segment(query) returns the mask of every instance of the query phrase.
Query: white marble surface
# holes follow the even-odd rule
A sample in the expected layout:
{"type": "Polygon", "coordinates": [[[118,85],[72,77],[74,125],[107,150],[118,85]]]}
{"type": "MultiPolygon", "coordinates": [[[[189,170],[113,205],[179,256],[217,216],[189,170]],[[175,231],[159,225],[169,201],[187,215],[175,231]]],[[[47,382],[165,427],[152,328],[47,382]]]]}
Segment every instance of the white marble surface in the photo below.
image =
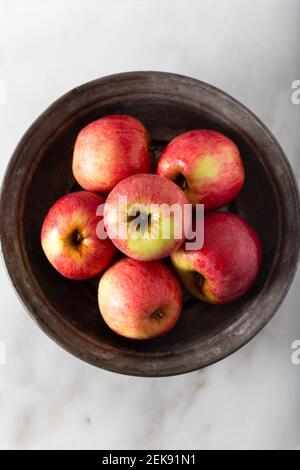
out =
{"type": "MultiPolygon", "coordinates": [[[[72,448],[129,449],[141,448],[218,449],[294,448],[300,445],[300,367],[291,364],[291,342],[300,338],[300,314],[299,273],[286,300],[276,317],[248,346],[224,361],[204,371],[173,378],[159,379],[141,379],[120,376],[93,368],[67,354],[47,338],[28,317],[12,289],[3,267],[0,271],[0,339],[6,343],[6,365],[0,365],[0,449],[72,448]]],[[[0,79],[6,86],[6,102],[0,105],[0,172],[2,176],[11,154],[21,135],[36,117],[49,103],[74,86],[103,75],[128,70],[158,70],[171,71],[199,78],[220,87],[246,104],[269,126],[281,143],[300,179],[300,144],[299,140],[300,106],[291,104],[291,82],[300,78],[300,2],[296,0],[184,0],[180,1],[156,0],[63,0],[0,0],[0,79]]]]}

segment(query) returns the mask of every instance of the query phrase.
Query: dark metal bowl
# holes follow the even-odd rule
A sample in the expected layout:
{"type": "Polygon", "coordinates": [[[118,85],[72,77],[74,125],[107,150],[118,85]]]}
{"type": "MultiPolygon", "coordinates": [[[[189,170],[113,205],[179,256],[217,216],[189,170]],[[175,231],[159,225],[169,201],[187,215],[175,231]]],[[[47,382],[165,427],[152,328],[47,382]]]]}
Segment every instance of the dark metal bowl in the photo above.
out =
{"type": "Polygon", "coordinates": [[[155,72],[134,72],[110,76],[86,84],[72,90],[49,107],[35,122],[25,134],[14,153],[6,173],[1,195],[1,238],[3,254],[10,277],[21,299],[36,322],[57,343],[76,356],[98,367],[121,373],[140,376],[164,376],[184,373],[207,366],[226,357],[244,345],[259,332],[274,315],[286,295],[296,270],[300,239],[299,202],[296,182],[284,153],[268,129],[244,106],[221,91],[200,81],[177,75],[155,72]],[[78,282],[68,280],[56,273],[43,254],[40,243],[40,231],[45,214],[56,199],[73,189],[74,183],[71,167],[72,152],[76,136],[80,129],[92,120],[111,113],[127,113],[139,118],[150,131],[156,150],[180,133],[194,128],[206,128],[222,131],[236,142],[241,152],[246,171],[246,183],[234,206],[236,211],[246,217],[257,231],[263,243],[263,263],[255,285],[246,295],[236,302],[223,306],[208,305],[186,296],[180,321],[172,332],[156,340],[137,342],[118,337],[108,329],[99,315],[96,292],[98,281],[78,282]]]}

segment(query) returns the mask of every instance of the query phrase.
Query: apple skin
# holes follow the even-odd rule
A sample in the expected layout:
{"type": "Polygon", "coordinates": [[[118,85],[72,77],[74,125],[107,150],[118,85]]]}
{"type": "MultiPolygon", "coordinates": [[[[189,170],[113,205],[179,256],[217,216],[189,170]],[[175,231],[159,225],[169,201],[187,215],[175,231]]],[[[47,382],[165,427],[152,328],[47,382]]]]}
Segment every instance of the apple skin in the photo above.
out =
{"type": "Polygon", "coordinates": [[[90,278],[95,276],[104,270],[111,262],[117,251],[109,239],[102,240],[97,237],[96,228],[102,217],[96,215],[96,210],[99,205],[104,203],[104,199],[100,195],[85,191],[79,191],[67,195],[60,198],[50,209],[43,223],[41,234],[41,241],[42,247],[48,260],[59,273],[68,278],[76,280],[81,280],[90,278]]]}
{"type": "Polygon", "coordinates": [[[221,304],[231,302],[246,293],[253,283],[259,270],[261,261],[261,243],[256,233],[245,220],[234,214],[227,212],[217,212],[206,215],[204,221],[204,245],[200,250],[188,251],[183,247],[171,255],[172,264],[187,290],[199,299],[210,303],[221,304]]]}
{"type": "Polygon", "coordinates": [[[151,172],[152,166],[149,149],[150,145],[150,140],[148,132],[140,121],[128,115],[109,115],[92,122],[82,129],[79,133],[76,140],[74,150],[72,167],[74,176],[80,186],[86,190],[103,193],[108,193],[118,183],[123,179],[131,175],[138,173],[147,173],[151,172]]]}
{"type": "MultiPolygon", "coordinates": [[[[158,211],[151,214],[151,210],[150,205],[158,205],[165,204],[169,206],[177,203],[183,219],[184,206],[189,203],[183,192],[178,186],[168,179],[152,174],[139,174],[128,177],[121,182],[111,191],[106,200],[104,211],[104,224],[110,238],[119,250],[126,255],[134,259],[144,261],[157,260],[168,256],[182,245],[185,238],[182,221],[173,222],[166,216],[162,216],[163,212],[158,211]],[[129,230],[127,234],[128,223],[127,222],[132,213],[134,216],[137,209],[152,220],[150,233],[144,232],[136,240],[129,230]],[[171,230],[170,237],[163,236],[163,230],[170,224],[171,230]],[[176,229],[182,234],[180,238],[172,237],[176,229]],[[126,198],[127,202],[119,205],[121,198],[126,198]],[[156,239],[151,238],[152,234],[158,234],[156,239]]],[[[185,226],[188,226],[190,222],[190,213],[185,220],[185,226]]]]}
{"type": "Polygon", "coordinates": [[[204,204],[206,212],[226,205],[236,197],[244,185],[245,174],[239,151],[234,142],[219,132],[208,130],[192,130],[184,133],[178,136],[169,143],[160,157],[157,168],[157,174],[167,177],[176,182],[183,190],[192,204],[204,204]]]}
{"type": "Polygon", "coordinates": [[[106,324],[116,333],[131,339],[142,340],[154,338],[167,333],[174,327],[180,315],[182,308],[182,293],[180,285],[175,275],[163,262],[156,261],[142,262],[127,258],[123,258],[110,267],[103,275],[100,280],[98,293],[99,309],[106,324]]]}

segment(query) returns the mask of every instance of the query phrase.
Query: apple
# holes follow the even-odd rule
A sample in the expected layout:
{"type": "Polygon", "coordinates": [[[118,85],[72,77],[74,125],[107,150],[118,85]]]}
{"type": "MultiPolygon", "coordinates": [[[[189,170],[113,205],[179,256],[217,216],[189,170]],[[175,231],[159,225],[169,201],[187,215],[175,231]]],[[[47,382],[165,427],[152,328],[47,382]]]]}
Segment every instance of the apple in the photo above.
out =
{"type": "Polygon", "coordinates": [[[182,134],[178,136],[170,142],[162,153],[158,162],[157,170],[157,174],[167,177],[177,183],[185,193],[192,204],[204,204],[207,211],[219,208],[226,205],[236,197],[240,191],[244,183],[244,169],[237,146],[232,140],[219,132],[208,130],[193,130],[182,134]]]}
{"type": "Polygon", "coordinates": [[[87,190],[103,193],[108,193],[118,183],[123,179],[131,175],[138,173],[146,173],[150,172],[152,167],[149,148],[150,148],[150,140],[148,132],[140,121],[128,115],[108,115],[92,122],[82,129],[79,133],[75,143],[72,166],[74,176],[81,187],[87,190]]]}
{"type": "Polygon", "coordinates": [[[185,205],[189,204],[187,199],[182,190],[172,181],[154,174],[139,174],[128,177],[118,184],[110,193],[107,198],[104,209],[104,222],[106,230],[110,238],[119,250],[128,256],[137,260],[147,261],[160,259],[169,256],[172,252],[180,247],[185,238],[185,227],[189,227],[191,212],[185,214],[185,205]]]}
{"type": "Polygon", "coordinates": [[[110,267],[103,275],[100,280],[98,293],[99,309],[106,324],[116,333],[131,339],[143,340],[157,337],[169,332],[175,325],[182,310],[182,293],[180,285],[175,275],[163,262],[157,261],[142,262],[128,258],[123,258],[110,267]]]}
{"type": "Polygon", "coordinates": [[[96,211],[99,205],[104,204],[104,200],[100,195],[85,191],[79,191],[67,195],[60,198],[50,209],[43,223],[41,234],[41,244],[46,256],[55,269],[67,278],[78,280],[86,279],[95,276],[107,268],[116,253],[116,249],[109,239],[99,239],[96,233],[96,227],[102,218],[96,215],[96,211]]]}
{"type": "Polygon", "coordinates": [[[171,255],[173,265],[182,282],[188,291],[198,298],[204,301],[217,304],[223,304],[234,300],[246,293],[253,283],[259,270],[261,259],[261,246],[258,236],[245,220],[234,214],[227,212],[216,212],[207,215],[204,220],[204,244],[201,249],[187,251],[184,246],[171,255]]]}

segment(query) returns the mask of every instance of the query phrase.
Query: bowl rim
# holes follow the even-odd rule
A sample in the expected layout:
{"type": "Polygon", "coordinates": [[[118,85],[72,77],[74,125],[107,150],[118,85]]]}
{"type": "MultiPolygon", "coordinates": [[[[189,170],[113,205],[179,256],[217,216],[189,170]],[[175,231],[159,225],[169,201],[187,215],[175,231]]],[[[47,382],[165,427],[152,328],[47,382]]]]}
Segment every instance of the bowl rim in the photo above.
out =
{"type": "MultiPolygon", "coordinates": [[[[200,80],[173,73],[153,71],[135,71],[115,74],[96,79],[74,88],[55,101],[38,117],[24,134],[12,155],[2,182],[0,206],[0,218],[2,222],[0,229],[1,248],[7,271],[18,296],[30,315],[43,331],[59,345],[75,356],[93,365],[110,371],[128,375],[150,377],[162,377],[183,374],[206,367],[223,359],[237,351],[251,340],[273,317],[282,303],[293,281],[298,265],[300,249],[300,207],[298,187],[291,165],[275,137],[256,115],[240,102],[221,90],[200,80]],[[13,191],[15,179],[19,182],[27,177],[22,170],[22,154],[42,125],[60,110],[61,106],[72,103],[76,97],[96,87],[125,85],[131,81],[138,83],[164,83],[171,82],[175,88],[193,89],[221,99],[240,111],[272,145],[281,168],[289,182],[289,222],[295,235],[289,256],[290,267],[284,281],[281,291],[276,299],[272,299],[272,306],[254,323],[248,324],[245,333],[245,325],[236,323],[222,331],[218,343],[223,338],[226,345],[223,349],[213,344],[214,349],[200,359],[192,350],[188,358],[181,358],[174,353],[167,354],[156,363],[152,363],[147,356],[138,364],[133,362],[133,355],[122,352],[122,358],[116,361],[116,355],[104,347],[99,350],[89,337],[62,318],[57,319],[53,308],[49,308],[46,297],[41,293],[32,294],[32,284],[28,268],[29,264],[25,254],[17,242],[20,232],[16,217],[17,211],[15,210],[20,199],[20,195],[13,191]],[[169,360],[166,367],[166,356],[169,360]],[[16,243],[9,241],[15,239],[16,243]]],[[[286,236],[283,232],[278,244],[283,243],[286,236]]],[[[274,266],[268,276],[268,280],[274,272],[274,266]]]]}

